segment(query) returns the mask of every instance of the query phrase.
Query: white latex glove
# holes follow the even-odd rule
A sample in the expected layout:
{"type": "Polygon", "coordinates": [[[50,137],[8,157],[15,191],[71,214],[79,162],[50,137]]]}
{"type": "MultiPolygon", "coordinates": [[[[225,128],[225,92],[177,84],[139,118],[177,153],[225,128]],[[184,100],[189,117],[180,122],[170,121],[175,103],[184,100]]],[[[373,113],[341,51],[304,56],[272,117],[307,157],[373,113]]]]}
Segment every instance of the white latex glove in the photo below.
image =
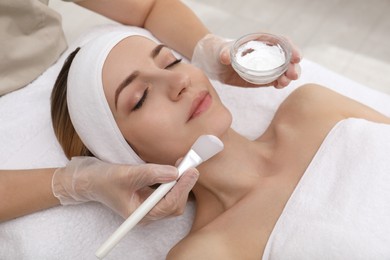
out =
{"type": "MultiPolygon", "coordinates": [[[[96,201],[102,203],[126,219],[154,190],[148,186],[160,183],[164,183],[176,180],[178,173],[177,168],[168,165],[146,164],[134,166],[110,164],[101,161],[93,157],[74,157],[65,168],[60,168],[55,171],[52,181],[52,187],[53,193],[60,201],[61,205],[70,205],[90,201],[96,201]]],[[[173,188],[149,213],[143,220],[144,223],[150,221],[173,215],[179,215],[183,213],[187,201],[188,195],[198,178],[199,174],[195,168],[191,168],[184,173],[173,188]]]]}
{"type": "Polygon", "coordinates": [[[249,83],[244,80],[236,73],[231,65],[230,52],[230,48],[234,41],[235,40],[228,40],[212,34],[208,34],[198,42],[194,50],[192,60],[192,64],[202,69],[210,79],[218,80],[223,83],[236,86],[248,87],[271,86],[278,88],[282,88],[288,85],[291,81],[299,78],[300,72],[300,67],[299,63],[301,59],[299,52],[295,46],[287,39],[292,47],[292,55],[290,64],[286,72],[273,82],[265,85],[257,85],[249,83]]]}

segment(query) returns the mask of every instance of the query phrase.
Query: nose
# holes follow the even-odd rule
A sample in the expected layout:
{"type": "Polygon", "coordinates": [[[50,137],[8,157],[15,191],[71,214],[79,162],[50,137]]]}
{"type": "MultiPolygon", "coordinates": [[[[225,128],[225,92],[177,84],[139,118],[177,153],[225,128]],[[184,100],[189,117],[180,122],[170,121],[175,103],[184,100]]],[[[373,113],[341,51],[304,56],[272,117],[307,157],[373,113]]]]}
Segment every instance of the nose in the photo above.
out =
{"type": "Polygon", "coordinates": [[[190,88],[191,84],[191,80],[190,75],[187,74],[187,73],[175,71],[164,71],[163,74],[164,74],[160,80],[161,89],[167,92],[168,96],[171,100],[176,101],[180,100],[183,94],[190,88]]]}

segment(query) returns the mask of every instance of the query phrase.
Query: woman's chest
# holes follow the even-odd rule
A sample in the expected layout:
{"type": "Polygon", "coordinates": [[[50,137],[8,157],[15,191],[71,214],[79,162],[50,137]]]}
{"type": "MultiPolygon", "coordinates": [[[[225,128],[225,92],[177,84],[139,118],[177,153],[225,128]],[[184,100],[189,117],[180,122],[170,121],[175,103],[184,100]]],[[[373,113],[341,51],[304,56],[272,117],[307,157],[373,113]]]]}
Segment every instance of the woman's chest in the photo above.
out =
{"type": "Polygon", "coordinates": [[[293,193],[299,182],[328,133],[332,128],[332,124],[327,123],[314,126],[308,131],[307,126],[302,125],[296,128],[279,130],[279,136],[276,143],[273,157],[267,169],[269,178],[262,182],[246,196],[209,225],[207,229],[215,233],[223,246],[223,251],[231,251],[231,255],[236,256],[231,259],[261,259],[264,250],[271,234],[288,201],[293,193]],[[283,147],[283,149],[278,149],[278,146],[283,147]]]}
{"type": "Polygon", "coordinates": [[[291,179],[278,177],[279,179],[271,180],[266,184],[260,186],[228,210],[223,213],[219,218],[208,224],[206,228],[201,232],[204,234],[210,232],[213,238],[217,240],[219,246],[218,251],[223,252],[224,257],[227,253],[232,257],[228,259],[261,259],[268,240],[282,212],[296,185],[295,181],[291,179]]]}

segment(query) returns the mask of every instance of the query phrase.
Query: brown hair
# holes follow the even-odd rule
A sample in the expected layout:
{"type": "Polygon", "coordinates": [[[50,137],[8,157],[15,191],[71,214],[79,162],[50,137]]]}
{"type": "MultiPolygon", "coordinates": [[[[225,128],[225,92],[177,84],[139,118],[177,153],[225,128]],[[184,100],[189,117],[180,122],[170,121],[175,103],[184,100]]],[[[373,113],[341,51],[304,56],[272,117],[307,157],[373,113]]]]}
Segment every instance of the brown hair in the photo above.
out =
{"type": "Polygon", "coordinates": [[[74,58],[80,49],[79,47],[68,56],[57,78],[52,91],[51,98],[51,115],[53,128],[56,136],[64,152],[68,159],[75,156],[91,156],[91,153],[83,143],[78,135],[75,130],[71,121],[68,109],[67,102],[67,80],[70,67],[74,58]]]}

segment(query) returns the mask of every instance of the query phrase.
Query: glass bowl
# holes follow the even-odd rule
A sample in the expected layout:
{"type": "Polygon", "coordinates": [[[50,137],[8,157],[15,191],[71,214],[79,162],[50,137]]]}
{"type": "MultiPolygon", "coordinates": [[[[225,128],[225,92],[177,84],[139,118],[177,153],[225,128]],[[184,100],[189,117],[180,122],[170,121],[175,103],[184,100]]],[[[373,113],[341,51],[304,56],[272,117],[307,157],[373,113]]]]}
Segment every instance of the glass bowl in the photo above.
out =
{"type": "Polygon", "coordinates": [[[232,67],[243,79],[251,83],[263,85],[271,83],[282,75],[287,69],[291,59],[292,47],[286,40],[278,36],[266,33],[255,33],[251,34],[245,35],[235,41],[230,50],[232,67]],[[276,51],[280,57],[281,64],[271,68],[266,66],[260,69],[254,69],[247,64],[243,64],[243,62],[238,55],[244,56],[247,55],[251,55],[256,51],[264,51],[260,49],[256,50],[251,48],[243,50],[247,43],[252,41],[262,43],[266,46],[274,46],[277,48],[272,48],[272,52],[276,51]],[[284,54],[284,61],[282,60],[284,54]]]}

